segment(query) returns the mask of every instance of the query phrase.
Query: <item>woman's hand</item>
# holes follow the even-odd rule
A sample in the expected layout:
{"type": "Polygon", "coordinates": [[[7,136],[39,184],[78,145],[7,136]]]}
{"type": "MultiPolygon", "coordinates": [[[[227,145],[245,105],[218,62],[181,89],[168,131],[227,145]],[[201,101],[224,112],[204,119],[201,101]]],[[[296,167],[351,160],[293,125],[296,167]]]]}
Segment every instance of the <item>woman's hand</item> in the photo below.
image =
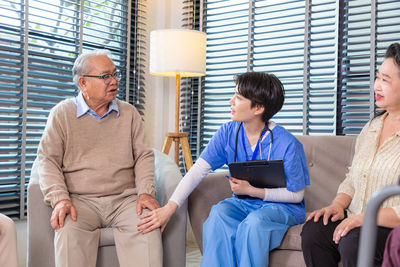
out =
{"type": "Polygon", "coordinates": [[[351,196],[344,193],[338,193],[334,200],[333,200],[331,205],[313,212],[307,217],[306,221],[308,221],[314,218],[314,222],[317,222],[322,215],[323,217],[323,224],[327,226],[329,218],[332,216],[331,221],[333,222],[344,219],[344,211],[350,204],[352,200],[351,196]]]}
{"type": "Polygon", "coordinates": [[[139,231],[143,234],[150,232],[155,229],[161,227],[161,232],[163,232],[167,224],[171,217],[178,207],[178,206],[175,202],[171,201],[169,201],[166,205],[160,208],[153,210],[150,212],[146,214],[144,214],[140,216],[141,220],[137,226],[139,231]]]}
{"type": "Polygon", "coordinates": [[[336,244],[338,244],[341,237],[342,237],[346,236],[349,231],[357,227],[361,227],[363,220],[364,214],[360,214],[345,219],[336,227],[333,235],[333,239],[336,244]]]}
{"type": "Polygon", "coordinates": [[[265,195],[265,189],[263,188],[257,188],[251,185],[248,181],[244,180],[237,179],[232,177],[226,176],[229,180],[230,186],[233,193],[237,195],[249,195],[249,196],[257,198],[264,199],[265,195]]]}
{"type": "Polygon", "coordinates": [[[248,181],[244,180],[237,179],[232,177],[228,177],[231,189],[234,194],[239,195],[251,195],[251,192],[254,187],[250,185],[248,181]]]}
{"type": "Polygon", "coordinates": [[[312,212],[307,218],[306,221],[308,221],[314,218],[314,222],[318,222],[318,221],[322,215],[323,217],[323,224],[327,226],[329,218],[332,216],[331,221],[334,222],[338,220],[340,220],[344,218],[344,208],[340,205],[334,203],[329,206],[323,208],[312,212]]]}

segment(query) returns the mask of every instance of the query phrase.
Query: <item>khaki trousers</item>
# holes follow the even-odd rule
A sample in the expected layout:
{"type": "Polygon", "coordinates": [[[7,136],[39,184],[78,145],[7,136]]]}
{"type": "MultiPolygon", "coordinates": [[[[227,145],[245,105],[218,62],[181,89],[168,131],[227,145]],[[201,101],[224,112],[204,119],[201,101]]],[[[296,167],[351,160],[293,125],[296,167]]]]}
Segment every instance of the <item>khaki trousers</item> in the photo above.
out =
{"type": "Polygon", "coordinates": [[[0,266],[14,267],[18,267],[17,244],[17,237],[16,228],[14,222],[8,217],[0,213],[0,266]]]}
{"type": "MultiPolygon", "coordinates": [[[[77,221],[74,222],[68,214],[63,227],[55,232],[55,238],[54,240],[56,267],[95,267],[99,243],[100,232],[100,228],[108,227],[113,228],[116,249],[119,263],[121,267],[143,266],[162,267],[162,245],[160,229],[155,230],[147,234],[143,235],[136,229],[140,219],[136,212],[137,195],[127,191],[120,195],[92,198],[71,194],[71,200],[77,211],[77,221]]],[[[147,209],[142,212],[148,212],[147,209]]]]}

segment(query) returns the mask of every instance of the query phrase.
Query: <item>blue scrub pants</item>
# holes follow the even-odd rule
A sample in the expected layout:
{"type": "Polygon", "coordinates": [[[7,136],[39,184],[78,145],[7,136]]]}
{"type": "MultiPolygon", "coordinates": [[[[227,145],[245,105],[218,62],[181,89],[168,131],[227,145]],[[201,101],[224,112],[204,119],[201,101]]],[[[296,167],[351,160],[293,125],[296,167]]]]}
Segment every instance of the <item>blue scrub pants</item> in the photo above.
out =
{"type": "Polygon", "coordinates": [[[286,232],[289,227],[296,224],[296,218],[283,207],[270,203],[262,205],[250,203],[244,200],[233,197],[222,201],[212,207],[209,216],[203,226],[203,256],[201,264],[202,267],[210,267],[225,266],[229,267],[240,266],[246,267],[253,266],[268,266],[269,258],[269,251],[279,246],[286,232]]]}

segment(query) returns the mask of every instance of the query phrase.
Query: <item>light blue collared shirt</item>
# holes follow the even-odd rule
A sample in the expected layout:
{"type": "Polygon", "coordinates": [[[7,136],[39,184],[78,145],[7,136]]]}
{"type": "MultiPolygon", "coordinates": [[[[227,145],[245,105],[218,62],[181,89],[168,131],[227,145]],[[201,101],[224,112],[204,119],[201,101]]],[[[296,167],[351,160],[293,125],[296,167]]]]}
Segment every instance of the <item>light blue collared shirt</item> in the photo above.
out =
{"type": "Polygon", "coordinates": [[[117,117],[119,117],[119,111],[117,103],[115,98],[109,105],[108,110],[103,116],[100,116],[88,106],[83,97],[82,92],[79,92],[78,96],[72,98],[73,103],[77,106],[77,118],[81,117],[82,116],[87,113],[93,117],[100,120],[100,119],[104,118],[110,114],[113,110],[117,112],[117,117]]]}

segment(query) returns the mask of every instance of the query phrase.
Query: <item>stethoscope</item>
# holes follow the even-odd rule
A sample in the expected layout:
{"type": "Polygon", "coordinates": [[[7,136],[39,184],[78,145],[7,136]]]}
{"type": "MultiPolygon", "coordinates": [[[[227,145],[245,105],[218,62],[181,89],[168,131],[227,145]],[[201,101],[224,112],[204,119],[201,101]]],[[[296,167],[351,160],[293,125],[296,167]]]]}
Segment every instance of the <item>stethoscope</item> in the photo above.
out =
{"type": "MultiPolygon", "coordinates": [[[[265,126],[260,135],[258,142],[260,157],[261,161],[262,159],[261,144],[262,138],[266,131],[269,131],[270,133],[269,151],[267,160],[271,159],[270,158],[272,145],[273,139],[273,132],[269,129],[268,125],[268,121],[265,126]]],[[[237,130],[236,134],[235,145],[234,162],[236,162],[237,154],[237,150],[238,136],[243,123],[244,122],[241,122],[237,130]]],[[[244,143],[244,140],[243,141],[244,143]]],[[[253,156],[254,158],[254,155],[253,156]]]]}

